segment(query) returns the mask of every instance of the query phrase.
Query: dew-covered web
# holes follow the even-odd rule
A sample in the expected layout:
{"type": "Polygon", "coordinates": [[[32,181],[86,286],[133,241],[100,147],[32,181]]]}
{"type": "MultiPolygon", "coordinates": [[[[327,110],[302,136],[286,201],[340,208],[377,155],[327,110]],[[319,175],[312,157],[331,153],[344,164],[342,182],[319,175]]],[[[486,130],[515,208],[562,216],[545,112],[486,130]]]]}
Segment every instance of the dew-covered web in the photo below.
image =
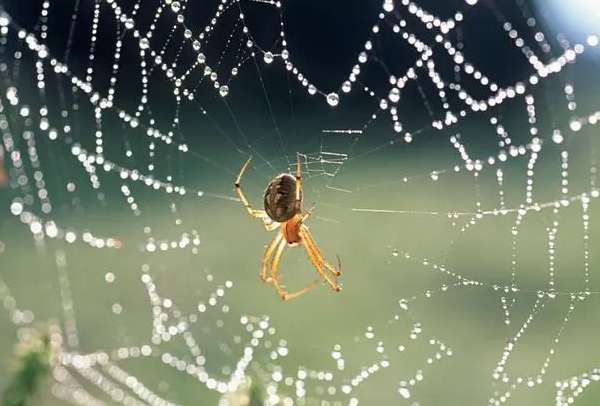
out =
{"type": "MultiPolygon", "coordinates": [[[[412,2],[387,0],[358,12],[371,25],[344,32],[357,13],[344,14],[351,5],[324,6],[291,1],[53,0],[3,3],[0,18],[0,129],[2,136],[2,226],[0,246],[0,329],[18,333],[1,339],[4,358],[21,328],[40,322],[53,325],[52,341],[58,352],[47,395],[51,404],[121,405],[249,404],[249,377],[264,389],[266,404],[305,405],[592,404],[600,370],[594,321],[598,316],[597,148],[600,113],[597,36],[553,32],[557,11],[536,8],[523,1],[412,2]],[[337,295],[324,286],[290,303],[280,302],[273,287],[260,283],[260,255],[271,237],[257,220],[249,217],[232,189],[235,176],[250,154],[254,158],[241,184],[256,209],[266,183],[280,172],[293,172],[299,151],[307,204],[317,203],[310,229],[328,259],[339,253],[343,263],[343,291],[337,295]],[[329,49],[316,60],[299,44],[319,42],[318,18],[340,26],[339,52],[329,49]],[[341,51],[351,51],[351,63],[340,68],[341,51]]],[[[299,278],[312,268],[298,248],[285,250],[283,266],[299,278]]]]}

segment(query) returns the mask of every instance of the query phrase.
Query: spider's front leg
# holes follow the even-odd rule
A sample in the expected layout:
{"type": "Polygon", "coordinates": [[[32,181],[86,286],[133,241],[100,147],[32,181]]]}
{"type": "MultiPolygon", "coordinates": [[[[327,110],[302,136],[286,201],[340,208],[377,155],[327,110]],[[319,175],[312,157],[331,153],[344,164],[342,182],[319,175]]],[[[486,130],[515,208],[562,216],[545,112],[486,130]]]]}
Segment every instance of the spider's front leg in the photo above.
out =
{"type": "Polygon", "coordinates": [[[302,190],[302,178],[301,171],[300,158],[300,154],[301,153],[297,152],[297,157],[296,178],[296,207],[300,207],[301,202],[302,190]]]}
{"type": "Polygon", "coordinates": [[[234,187],[243,205],[247,211],[252,217],[261,219],[267,231],[271,231],[278,227],[279,223],[272,221],[265,211],[253,209],[241,189],[241,184],[240,186],[241,179],[250,162],[252,158],[251,156],[242,167],[234,183],[234,187]]]}

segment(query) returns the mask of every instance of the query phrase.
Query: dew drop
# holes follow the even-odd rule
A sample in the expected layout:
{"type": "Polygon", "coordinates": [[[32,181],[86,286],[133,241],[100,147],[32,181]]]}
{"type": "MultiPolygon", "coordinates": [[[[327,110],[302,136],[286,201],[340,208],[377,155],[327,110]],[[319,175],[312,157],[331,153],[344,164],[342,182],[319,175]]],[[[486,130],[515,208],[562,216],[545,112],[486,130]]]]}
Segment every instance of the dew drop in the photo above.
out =
{"type": "Polygon", "coordinates": [[[393,11],[394,9],[394,5],[393,0],[384,0],[384,2],[383,7],[384,11],[389,13],[393,11]]]}
{"type": "Polygon", "coordinates": [[[123,307],[118,303],[114,303],[111,307],[112,312],[115,314],[121,314],[123,307]]]}
{"type": "Polygon", "coordinates": [[[273,54],[270,52],[266,52],[264,55],[263,60],[264,58],[265,63],[270,64],[273,62],[274,58],[273,54]]]}
{"type": "Polygon", "coordinates": [[[406,399],[409,399],[411,395],[410,392],[407,388],[403,387],[398,390],[399,395],[406,399]]]}
{"type": "Polygon", "coordinates": [[[223,97],[227,96],[229,92],[229,90],[228,86],[224,85],[219,88],[219,94],[223,97]]]}
{"type": "Polygon", "coordinates": [[[139,40],[139,45],[141,49],[148,49],[150,46],[149,40],[147,38],[143,38],[139,40]]]}
{"type": "Polygon", "coordinates": [[[396,87],[395,87],[391,89],[389,93],[388,98],[392,103],[397,103],[400,99],[400,90],[396,87]]]}
{"type": "Polygon", "coordinates": [[[179,2],[176,1],[171,3],[171,7],[172,11],[177,13],[181,10],[181,6],[179,2]]]}
{"type": "Polygon", "coordinates": [[[333,107],[338,105],[339,101],[339,97],[337,93],[329,93],[326,98],[329,105],[333,107]]]}

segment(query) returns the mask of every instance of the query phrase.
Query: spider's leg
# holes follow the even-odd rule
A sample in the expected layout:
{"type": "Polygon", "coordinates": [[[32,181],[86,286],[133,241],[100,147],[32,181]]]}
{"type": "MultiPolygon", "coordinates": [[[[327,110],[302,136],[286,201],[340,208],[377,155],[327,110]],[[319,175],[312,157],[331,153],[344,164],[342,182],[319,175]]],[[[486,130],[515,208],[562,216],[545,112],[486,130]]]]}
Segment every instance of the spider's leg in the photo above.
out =
{"type": "Polygon", "coordinates": [[[272,221],[269,217],[265,211],[253,209],[241,189],[240,183],[243,175],[249,164],[252,158],[251,156],[242,167],[235,181],[234,186],[237,193],[242,203],[248,212],[252,217],[259,218],[261,219],[267,231],[271,231],[278,227],[279,223],[272,221]]]}
{"type": "Polygon", "coordinates": [[[319,284],[319,280],[315,280],[303,288],[290,294],[278,281],[277,270],[279,263],[281,255],[286,244],[286,240],[280,241],[280,243],[273,257],[271,264],[271,278],[282,300],[288,300],[293,299],[305,293],[306,293],[319,284]]]}
{"type": "Polygon", "coordinates": [[[301,228],[300,230],[300,234],[304,242],[304,246],[309,257],[311,262],[315,267],[321,275],[327,282],[334,291],[341,291],[341,287],[339,285],[323,268],[323,265],[327,267],[327,263],[321,261],[314,249],[310,244],[307,244],[308,241],[307,236],[309,236],[307,229],[301,228]]]}
{"type": "Polygon", "coordinates": [[[302,190],[301,181],[301,171],[300,158],[300,154],[301,153],[297,152],[297,158],[296,179],[296,207],[300,207],[301,201],[301,194],[302,190]]]}
{"type": "Polygon", "coordinates": [[[285,300],[287,292],[285,290],[279,283],[277,279],[277,268],[284,248],[286,244],[286,240],[281,240],[273,257],[270,266],[270,273],[271,279],[277,290],[281,298],[285,300]]]}
{"type": "Polygon", "coordinates": [[[307,227],[302,224],[300,232],[301,236],[304,240],[307,245],[315,255],[321,264],[337,277],[341,275],[341,262],[338,255],[338,270],[334,267],[326,260],[324,256],[320,251],[315,241],[307,227]]]}
{"type": "Polygon", "coordinates": [[[240,183],[240,181],[252,158],[252,156],[251,155],[242,167],[239,172],[235,183],[240,183]]]}
{"type": "Polygon", "coordinates": [[[267,276],[267,269],[269,261],[272,255],[274,250],[283,237],[283,233],[279,233],[271,242],[267,248],[263,256],[262,263],[262,269],[261,278],[263,282],[271,282],[272,278],[267,276]]]}
{"type": "Polygon", "coordinates": [[[252,217],[263,218],[263,215],[267,215],[263,211],[254,209],[250,206],[249,202],[242,191],[240,185],[241,179],[244,173],[252,158],[251,156],[242,167],[235,181],[234,186],[235,189],[238,194],[241,201],[244,206],[248,212],[252,217]]]}
{"type": "Polygon", "coordinates": [[[258,211],[265,214],[264,215],[260,217],[267,231],[271,231],[277,228],[281,225],[281,223],[275,222],[269,218],[269,216],[263,211],[258,211]]]}
{"type": "Polygon", "coordinates": [[[304,222],[307,219],[311,216],[313,210],[315,209],[316,205],[313,203],[309,209],[302,213],[300,219],[300,223],[304,222]]]}
{"type": "Polygon", "coordinates": [[[292,293],[289,293],[285,292],[285,295],[281,297],[284,300],[290,300],[302,295],[308,292],[314,288],[314,287],[318,286],[320,281],[319,280],[315,280],[303,288],[299,290],[292,293]]]}

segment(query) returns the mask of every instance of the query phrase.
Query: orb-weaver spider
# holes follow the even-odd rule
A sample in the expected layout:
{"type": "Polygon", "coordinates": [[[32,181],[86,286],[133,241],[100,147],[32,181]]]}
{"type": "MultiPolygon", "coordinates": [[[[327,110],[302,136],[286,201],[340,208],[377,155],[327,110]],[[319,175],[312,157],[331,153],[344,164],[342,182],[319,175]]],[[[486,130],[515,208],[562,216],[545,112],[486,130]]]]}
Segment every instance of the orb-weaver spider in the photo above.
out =
{"type": "Polygon", "coordinates": [[[235,181],[234,187],[243,205],[251,216],[262,220],[267,231],[271,231],[280,227],[280,231],[267,247],[262,259],[262,272],[261,277],[263,282],[272,282],[283,300],[293,299],[309,291],[318,284],[320,280],[316,280],[297,291],[290,293],[278,282],[277,268],[285,245],[292,247],[303,245],[312,264],[334,291],[342,291],[337,279],[341,274],[341,264],[338,256],[338,270],[330,264],[319,250],[316,243],[304,222],[310,216],[314,206],[303,212],[301,206],[303,198],[300,159],[299,152],[297,156],[296,175],[282,173],[270,181],[265,191],[264,198],[264,210],[256,210],[251,207],[240,186],[240,181],[252,158],[251,156],[242,167],[235,181]],[[270,260],[270,273],[267,272],[270,260]]]}

